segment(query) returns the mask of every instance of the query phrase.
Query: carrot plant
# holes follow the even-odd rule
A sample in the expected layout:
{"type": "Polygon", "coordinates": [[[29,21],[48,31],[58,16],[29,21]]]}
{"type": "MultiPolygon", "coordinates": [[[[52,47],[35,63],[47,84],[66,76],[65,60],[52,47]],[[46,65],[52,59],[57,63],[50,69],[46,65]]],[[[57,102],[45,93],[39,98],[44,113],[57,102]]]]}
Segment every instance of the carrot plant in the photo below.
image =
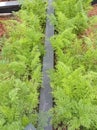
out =
{"type": "Polygon", "coordinates": [[[83,126],[83,130],[95,129],[96,130],[97,126],[96,119],[97,121],[97,84],[96,86],[97,80],[97,73],[93,72],[87,72],[86,74],[84,67],[80,67],[74,70],[70,67],[66,66],[64,63],[60,62],[57,63],[56,69],[51,75],[51,79],[52,83],[51,83],[53,90],[53,94],[54,98],[55,106],[53,110],[55,119],[54,117],[53,123],[55,124],[55,127],[58,127],[58,124],[61,125],[61,128],[67,126],[68,126],[68,130],[79,130],[81,126],[82,128],[83,126]]]}
{"type": "Polygon", "coordinates": [[[41,73],[41,65],[43,53],[43,42],[44,34],[43,36],[44,31],[43,26],[45,23],[45,19],[46,15],[45,14],[46,4],[44,1],[38,0],[32,0],[34,1],[26,0],[28,1],[24,1],[21,10],[17,13],[14,14],[14,17],[18,20],[11,20],[6,23],[8,28],[7,30],[8,32],[6,37],[8,37],[2,41],[3,43],[3,47],[1,52],[0,65],[0,97],[0,129],[5,130],[23,130],[25,126],[31,123],[35,125],[37,124],[37,110],[39,101],[38,100],[39,95],[38,91],[40,87],[42,74],[41,73]],[[39,13],[39,11],[40,6],[41,7],[41,11],[39,13]]]}
{"type": "Polygon", "coordinates": [[[61,29],[63,30],[68,27],[73,27],[73,31],[77,34],[78,34],[84,31],[85,27],[86,29],[88,25],[88,18],[86,14],[88,10],[90,7],[90,2],[91,0],[84,1],[82,0],[65,0],[59,1],[61,0],[57,0],[54,2],[54,6],[56,10],[55,14],[56,16],[57,31],[61,29]],[[60,24],[61,21],[64,24],[60,24]]]}
{"type": "Polygon", "coordinates": [[[55,51],[56,60],[55,63],[55,68],[56,69],[51,72],[51,84],[53,92],[52,93],[54,97],[54,106],[53,111],[54,117],[53,122],[55,127],[60,127],[60,129],[67,127],[68,127],[68,130],[96,130],[97,128],[97,122],[96,124],[97,116],[97,63],[97,51],[96,40],[92,39],[94,34],[92,32],[90,36],[84,36],[85,31],[90,25],[92,18],[88,18],[87,13],[87,11],[91,8],[90,5],[91,0],[82,1],[84,0],[69,0],[71,1],[65,0],[56,0],[54,3],[55,11],[55,15],[51,19],[55,26],[55,36],[51,38],[51,42],[53,47],[55,51]]]}

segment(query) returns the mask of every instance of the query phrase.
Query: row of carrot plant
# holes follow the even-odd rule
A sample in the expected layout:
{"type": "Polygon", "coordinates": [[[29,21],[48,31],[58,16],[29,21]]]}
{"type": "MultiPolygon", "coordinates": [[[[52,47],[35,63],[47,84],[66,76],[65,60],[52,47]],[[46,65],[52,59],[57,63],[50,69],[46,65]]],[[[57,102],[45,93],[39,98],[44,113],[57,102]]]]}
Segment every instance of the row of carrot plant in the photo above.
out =
{"type": "MultiPolygon", "coordinates": [[[[55,12],[55,16],[51,16],[53,22],[55,26],[55,35],[51,38],[51,42],[53,47],[55,51],[55,69],[51,73],[51,84],[53,92],[54,99],[53,118],[54,116],[53,122],[55,127],[60,127],[59,130],[68,126],[68,130],[97,130],[97,64],[97,45],[95,36],[97,31],[88,36],[84,35],[85,30],[91,26],[97,19],[94,17],[88,18],[87,13],[90,8],[90,4],[91,0],[56,0],[54,3],[55,12]]],[[[43,45],[44,39],[44,28],[46,16],[46,5],[45,1],[37,0],[24,0],[20,11],[14,14],[14,20],[10,20],[6,23],[8,30],[7,34],[2,38],[0,38],[0,46],[2,46],[2,50],[0,53],[0,117],[0,129],[5,130],[23,130],[26,125],[30,123],[36,125],[38,117],[37,116],[37,111],[39,100],[39,88],[41,85],[41,76],[42,78],[41,69],[42,65],[41,64],[42,58],[44,51],[43,45]]]]}
{"type": "Polygon", "coordinates": [[[24,0],[21,9],[18,13],[14,13],[14,14],[13,18],[17,20],[10,20],[2,24],[5,24],[7,28],[7,32],[5,36],[1,38],[0,39],[0,46],[2,46],[2,50],[0,53],[0,129],[3,130],[22,130],[26,127],[25,126],[31,123],[35,125],[37,124],[37,111],[39,100],[39,90],[41,83],[41,76],[42,78],[41,69],[42,65],[41,65],[43,53],[44,32],[44,28],[46,16],[45,12],[46,8],[46,2],[41,0],[24,0]]]}
{"type": "Polygon", "coordinates": [[[96,29],[95,32],[90,34],[89,36],[84,35],[87,28],[92,27],[94,23],[97,23],[97,17],[91,17],[89,18],[87,14],[88,12],[91,8],[91,0],[54,0],[55,15],[50,17],[55,27],[55,33],[54,37],[51,38],[51,42],[55,52],[55,68],[51,73],[51,84],[53,93],[54,101],[53,115],[54,117],[53,121],[55,128],[63,129],[67,127],[68,127],[68,130],[96,130],[97,128],[97,44],[96,37],[97,33],[96,29]]]}

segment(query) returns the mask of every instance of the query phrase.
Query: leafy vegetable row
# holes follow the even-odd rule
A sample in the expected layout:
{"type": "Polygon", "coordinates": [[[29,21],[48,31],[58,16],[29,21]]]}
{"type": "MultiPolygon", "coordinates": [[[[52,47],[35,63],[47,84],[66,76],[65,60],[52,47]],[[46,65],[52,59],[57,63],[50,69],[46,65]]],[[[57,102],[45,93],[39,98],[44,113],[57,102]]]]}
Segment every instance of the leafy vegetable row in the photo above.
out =
{"type": "Polygon", "coordinates": [[[54,115],[54,119],[53,120],[55,127],[60,127],[60,129],[67,127],[68,127],[68,130],[96,130],[97,128],[97,45],[95,35],[97,33],[96,31],[87,36],[84,35],[87,28],[91,27],[94,20],[97,22],[97,18],[88,18],[87,13],[90,8],[90,4],[91,0],[57,0],[54,2],[55,12],[55,16],[51,16],[52,18],[52,22],[54,23],[55,27],[55,36],[51,39],[52,45],[55,51],[55,61],[56,67],[55,65],[55,70],[52,71],[51,78],[51,85],[53,90],[54,102],[55,103],[53,111],[54,115]]]}
{"type": "Polygon", "coordinates": [[[44,26],[45,22],[46,14],[45,15],[46,4],[44,1],[40,0],[25,0],[20,11],[14,15],[15,20],[10,20],[6,23],[8,28],[8,32],[5,38],[0,39],[2,46],[2,51],[0,57],[0,129],[3,130],[23,130],[25,126],[31,123],[35,125],[37,124],[37,109],[39,101],[38,100],[39,96],[39,92],[38,92],[40,87],[42,74],[41,73],[41,67],[42,57],[44,52],[43,51],[44,26]]]}

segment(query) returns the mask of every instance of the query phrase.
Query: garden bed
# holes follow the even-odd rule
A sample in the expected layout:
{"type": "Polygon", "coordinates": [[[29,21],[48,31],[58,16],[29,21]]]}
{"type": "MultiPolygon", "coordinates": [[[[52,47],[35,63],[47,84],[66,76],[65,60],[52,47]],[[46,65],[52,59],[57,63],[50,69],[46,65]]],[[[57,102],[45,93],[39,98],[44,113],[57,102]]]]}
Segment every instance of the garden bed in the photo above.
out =
{"type": "Polygon", "coordinates": [[[5,130],[9,130],[7,129],[14,130],[24,130],[24,129],[27,125],[31,123],[35,126],[37,126],[38,114],[39,95],[39,91],[38,91],[41,85],[42,72],[41,71],[42,64],[41,64],[44,51],[43,50],[43,46],[44,30],[43,25],[45,25],[45,17],[46,19],[45,12],[46,7],[45,3],[40,0],[33,0],[33,2],[31,1],[23,4],[21,9],[18,13],[14,13],[14,16],[6,17],[0,17],[0,37],[1,35],[0,42],[0,46],[2,47],[2,51],[0,51],[0,63],[0,92],[3,94],[0,94],[0,103],[1,101],[0,108],[0,129],[5,130]],[[40,6],[41,6],[41,11],[38,11],[40,6]],[[18,21],[16,17],[18,17],[20,21],[18,21]],[[27,8],[28,6],[32,8],[27,8]]]}
{"type": "MultiPolygon", "coordinates": [[[[64,5],[64,0],[62,1],[56,0],[55,9],[55,16],[53,20],[56,30],[55,35],[51,40],[52,45],[55,51],[55,66],[54,70],[50,73],[51,79],[52,92],[54,99],[54,104],[53,113],[54,117],[53,120],[55,128],[52,130],[67,130],[66,125],[69,130],[77,130],[75,129],[84,130],[97,129],[96,126],[91,125],[96,124],[97,120],[97,88],[97,48],[96,41],[97,31],[96,33],[97,26],[95,22],[95,24],[91,23],[92,16],[96,17],[97,13],[97,5],[94,5],[92,9],[88,13],[88,19],[86,13],[89,7],[90,7],[88,3],[80,3],[81,1],[72,4],[67,1],[64,5]],[[75,8],[72,6],[75,5],[75,8]]],[[[0,116],[1,122],[0,127],[1,129],[20,130],[24,129],[24,127],[30,123],[37,127],[38,118],[39,92],[42,80],[42,74],[41,70],[44,51],[43,49],[44,35],[45,15],[45,4],[40,2],[42,0],[34,1],[35,3],[31,5],[28,2],[28,5],[24,5],[24,7],[16,16],[22,20],[18,21],[14,16],[0,17],[0,45],[2,45],[2,50],[0,47],[0,53],[2,57],[0,60],[0,92],[2,92],[0,95],[2,100],[0,106],[0,116]],[[41,10],[39,10],[41,4],[41,10]],[[38,1],[40,4],[38,5],[38,1]]],[[[51,58],[48,53],[46,53],[49,58],[49,63],[46,57],[45,62],[45,67],[50,67],[46,65],[52,63],[51,58]]],[[[48,24],[51,28],[46,28],[51,31],[50,33],[46,32],[48,37],[53,35],[53,27],[48,24]]],[[[45,99],[44,98],[45,103],[43,107],[40,103],[41,109],[45,110],[47,106],[45,99]]],[[[44,82],[50,81],[49,79],[45,80],[44,77],[44,82]]],[[[53,56],[52,50],[49,53],[53,56]]],[[[47,94],[52,93],[47,90],[47,94]]],[[[48,52],[48,40],[47,43],[47,50],[48,52]]],[[[41,99],[41,101],[44,97],[44,94],[41,99]]],[[[45,90],[43,87],[41,91],[45,90]]],[[[44,73],[46,72],[44,67],[44,73]]],[[[53,105],[50,101],[51,106],[53,105]]],[[[49,127],[52,129],[52,126],[49,127]]]]}
{"type": "Polygon", "coordinates": [[[94,5],[92,9],[90,11],[90,3],[82,1],[78,1],[78,2],[65,0],[61,0],[61,2],[57,0],[56,1],[54,5],[55,7],[55,17],[53,18],[53,22],[55,25],[55,31],[56,29],[55,35],[51,40],[52,45],[55,51],[56,62],[55,63],[55,69],[52,71],[51,76],[51,84],[53,92],[54,102],[54,106],[53,111],[54,117],[53,121],[55,125],[55,130],[62,129],[60,130],[65,130],[65,127],[68,126],[68,130],[84,130],[97,129],[97,127],[91,123],[93,122],[95,125],[97,120],[96,110],[97,106],[96,100],[97,101],[96,95],[97,91],[97,87],[96,83],[97,79],[97,46],[96,42],[97,32],[97,5],[94,5]],[[92,114],[94,114],[93,118],[92,114]],[[95,115],[95,120],[94,118],[95,115]]]}

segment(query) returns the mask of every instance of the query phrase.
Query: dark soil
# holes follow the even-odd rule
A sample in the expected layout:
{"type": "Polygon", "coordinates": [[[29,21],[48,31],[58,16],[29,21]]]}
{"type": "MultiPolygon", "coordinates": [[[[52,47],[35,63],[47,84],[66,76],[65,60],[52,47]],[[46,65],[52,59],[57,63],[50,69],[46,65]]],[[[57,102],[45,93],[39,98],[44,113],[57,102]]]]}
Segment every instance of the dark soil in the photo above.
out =
{"type": "MultiPolygon", "coordinates": [[[[61,130],[66,130],[66,128],[61,128],[61,130]]],[[[52,129],[54,130],[58,130],[58,128],[56,129],[52,129]]]]}

